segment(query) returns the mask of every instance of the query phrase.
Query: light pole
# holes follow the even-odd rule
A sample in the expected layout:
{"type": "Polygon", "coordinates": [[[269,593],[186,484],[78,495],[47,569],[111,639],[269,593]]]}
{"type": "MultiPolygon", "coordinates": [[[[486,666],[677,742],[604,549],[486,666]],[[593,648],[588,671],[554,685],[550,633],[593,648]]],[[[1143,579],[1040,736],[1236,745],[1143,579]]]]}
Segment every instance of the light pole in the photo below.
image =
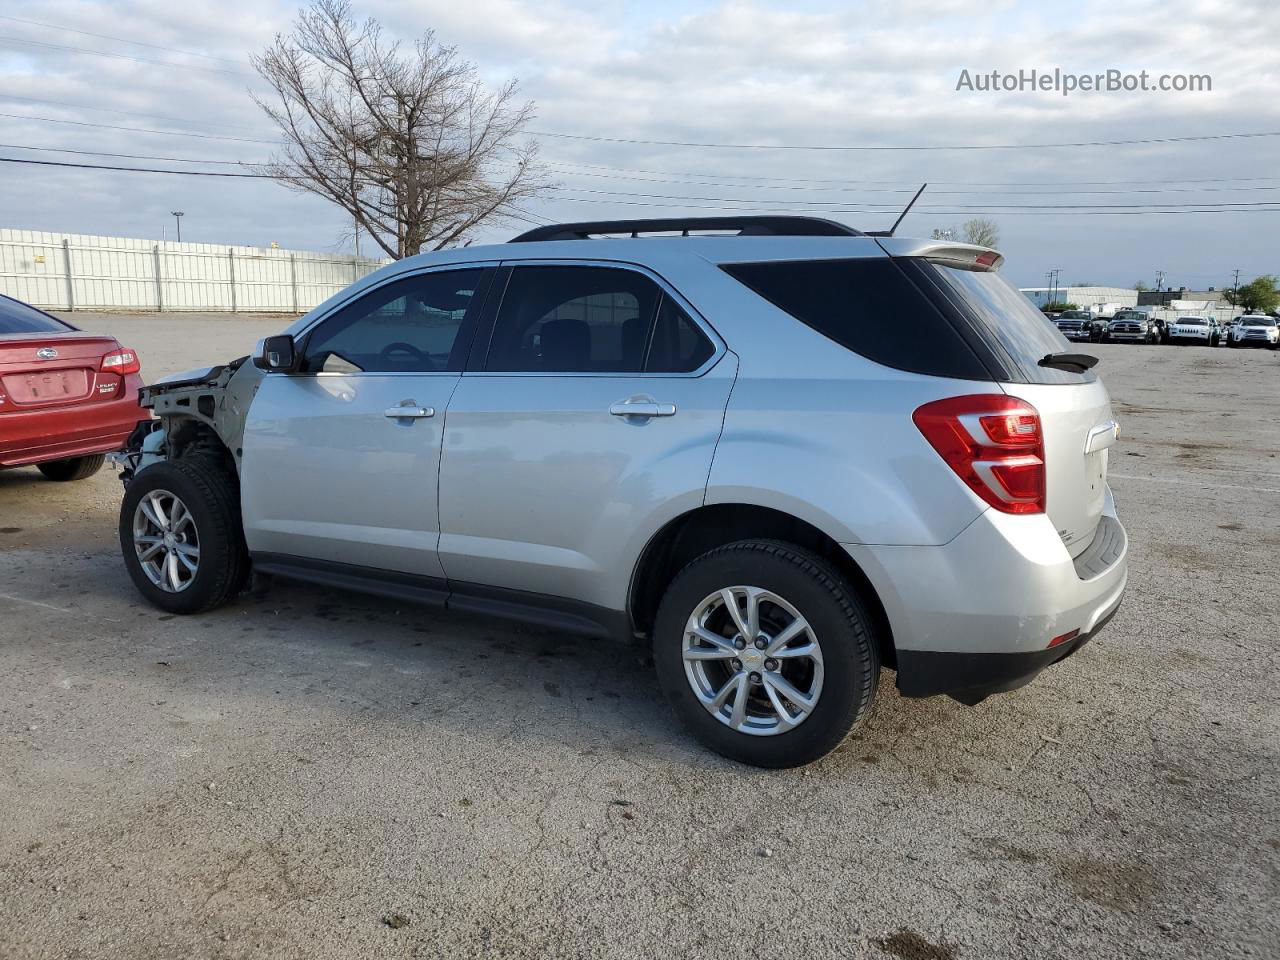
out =
{"type": "Polygon", "coordinates": [[[175,218],[177,229],[177,242],[181,242],[181,217],[185,215],[183,211],[171,211],[172,216],[175,218]]]}

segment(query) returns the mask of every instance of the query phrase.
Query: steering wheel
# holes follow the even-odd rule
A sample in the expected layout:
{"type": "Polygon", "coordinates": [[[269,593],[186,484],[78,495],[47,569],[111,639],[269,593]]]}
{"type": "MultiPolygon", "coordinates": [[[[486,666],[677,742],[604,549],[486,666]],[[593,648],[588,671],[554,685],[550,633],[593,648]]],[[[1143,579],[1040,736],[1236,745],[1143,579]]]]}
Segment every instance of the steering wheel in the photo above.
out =
{"type": "Polygon", "coordinates": [[[406,354],[428,369],[434,369],[434,365],[429,355],[412,344],[405,342],[394,342],[385,346],[380,352],[379,357],[385,361],[390,361],[394,354],[406,354]]]}

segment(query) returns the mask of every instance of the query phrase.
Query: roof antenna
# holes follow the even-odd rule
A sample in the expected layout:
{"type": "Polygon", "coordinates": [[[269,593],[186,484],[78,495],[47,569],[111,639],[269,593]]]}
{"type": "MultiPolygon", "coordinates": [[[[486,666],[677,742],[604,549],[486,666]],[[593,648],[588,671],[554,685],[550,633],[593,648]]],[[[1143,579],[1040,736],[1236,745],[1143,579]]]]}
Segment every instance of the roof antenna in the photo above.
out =
{"type": "Polygon", "coordinates": [[[885,235],[891,237],[893,236],[897,228],[927,187],[927,182],[921,186],[894,223],[885,235]]]}

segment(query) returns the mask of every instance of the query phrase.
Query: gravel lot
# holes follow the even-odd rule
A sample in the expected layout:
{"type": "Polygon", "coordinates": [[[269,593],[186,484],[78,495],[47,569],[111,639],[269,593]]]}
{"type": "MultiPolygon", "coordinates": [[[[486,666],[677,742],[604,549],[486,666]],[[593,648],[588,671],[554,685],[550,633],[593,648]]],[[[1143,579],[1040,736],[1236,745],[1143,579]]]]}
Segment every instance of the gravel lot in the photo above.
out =
{"type": "MultiPolygon", "coordinates": [[[[1112,460],[1111,482],[1132,542],[1129,598],[1100,640],[1024,689],[969,708],[946,699],[904,701],[886,674],[872,722],[830,758],[803,771],[765,772],[736,766],[696,747],[662,703],[649,668],[620,648],[472,616],[427,610],[288,584],[197,619],[167,616],[140,602],[119,560],[114,532],[120,485],[107,470],[83,484],[48,484],[33,468],[0,473],[0,955],[6,958],[403,957],[897,957],[906,960],[1011,957],[1280,957],[1280,653],[1280,352],[1096,345],[1125,435],[1112,460]]],[[[109,331],[140,351],[149,377],[246,353],[256,338],[285,326],[279,318],[75,316],[83,327],[109,331]]]]}

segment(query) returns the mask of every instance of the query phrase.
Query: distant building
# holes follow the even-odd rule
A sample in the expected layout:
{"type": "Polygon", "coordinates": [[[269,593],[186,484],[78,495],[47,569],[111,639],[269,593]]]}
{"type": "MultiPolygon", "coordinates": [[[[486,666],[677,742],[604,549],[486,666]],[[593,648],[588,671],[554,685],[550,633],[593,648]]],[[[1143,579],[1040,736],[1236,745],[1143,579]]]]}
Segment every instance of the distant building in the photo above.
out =
{"type": "Polygon", "coordinates": [[[1138,297],[1138,305],[1149,306],[1172,306],[1173,301],[1186,301],[1197,302],[1205,305],[1200,309],[1211,309],[1219,305],[1226,306],[1223,300],[1225,291],[1212,288],[1206,291],[1192,291],[1185,287],[1154,291],[1140,291],[1138,297]]]}
{"type": "Polygon", "coordinates": [[[1135,289],[1093,286],[1069,287],[1052,287],[1021,288],[1021,292],[1029,298],[1039,309],[1051,302],[1062,302],[1076,304],[1077,308],[1101,315],[1109,316],[1119,309],[1136,307],[1139,302],[1139,292],[1135,289]]]}

